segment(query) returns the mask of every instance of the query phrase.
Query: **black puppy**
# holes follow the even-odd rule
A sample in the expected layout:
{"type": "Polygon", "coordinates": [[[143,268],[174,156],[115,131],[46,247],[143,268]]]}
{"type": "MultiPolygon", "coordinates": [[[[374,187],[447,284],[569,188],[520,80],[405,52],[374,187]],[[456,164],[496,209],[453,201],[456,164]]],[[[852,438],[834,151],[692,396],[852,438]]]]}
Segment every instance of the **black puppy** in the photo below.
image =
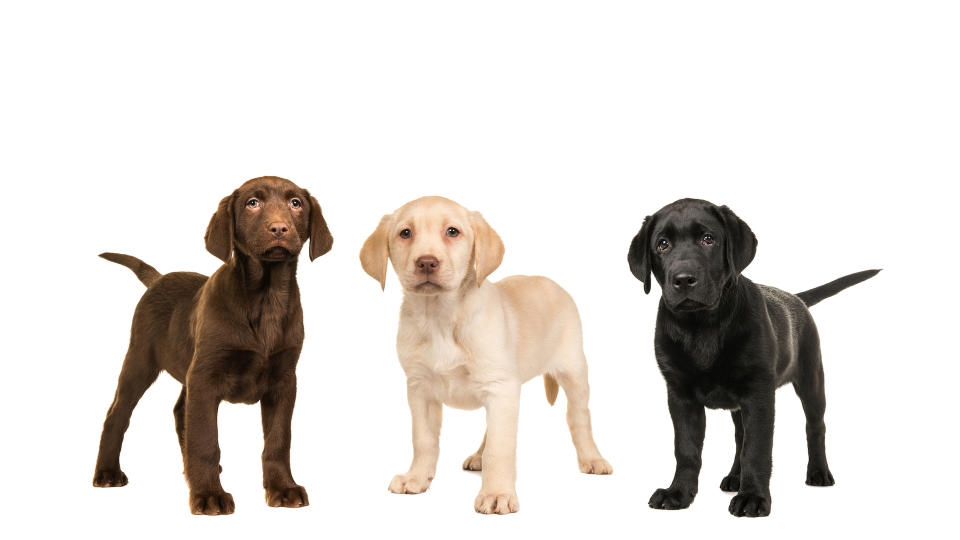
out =
{"type": "Polygon", "coordinates": [[[656,490],[648,502],[653,509],[688,508],[697,493],[705,426],[705,407],[731,410],[735,427],[736,455],[730,473],[719,486],[725,491],[739,491],[728,508],[734,516],[768,516],[770,509],[769,481],[771,476],[775,389],[792,382],[805,413],[809,457],[806,484],[818,486],[834,485],[825,454],[825,396],[818,333],[808,307],[876,274],[879,270],[858,272],[796,295],[752,282],[740,274],[755,256],[757,240],[751,229],[728,208],[697,199],[681,199],[648,216],[630,246],[628,260],[631,271],[644,285],[645,294],[651,290],[651,271],[662,289],[655,334],[655,354],[668,389],[668,404],[675,431],[676,472],[670,488],[656,490]]]}

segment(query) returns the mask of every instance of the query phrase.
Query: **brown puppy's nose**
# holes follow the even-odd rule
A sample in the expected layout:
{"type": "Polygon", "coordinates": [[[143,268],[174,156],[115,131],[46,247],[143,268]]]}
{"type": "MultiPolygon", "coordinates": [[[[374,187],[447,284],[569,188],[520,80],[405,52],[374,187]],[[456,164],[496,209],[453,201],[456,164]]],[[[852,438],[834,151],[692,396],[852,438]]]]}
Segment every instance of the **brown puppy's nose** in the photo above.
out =
{"type": "Polygon", "coordinates": [[[278,222],[270,224],[269,229],[270,231],[275,237],[280,238],[286,235],[288,228],[287,224],[281,222],[278,222]]]}
{"type": "Polygon", "coordinates": [[[436,270],[439,265],[439,262],[437,258],[431,255],[419,257],[416,261],[416,265],[419,271],[428,274],[436,270]]]}

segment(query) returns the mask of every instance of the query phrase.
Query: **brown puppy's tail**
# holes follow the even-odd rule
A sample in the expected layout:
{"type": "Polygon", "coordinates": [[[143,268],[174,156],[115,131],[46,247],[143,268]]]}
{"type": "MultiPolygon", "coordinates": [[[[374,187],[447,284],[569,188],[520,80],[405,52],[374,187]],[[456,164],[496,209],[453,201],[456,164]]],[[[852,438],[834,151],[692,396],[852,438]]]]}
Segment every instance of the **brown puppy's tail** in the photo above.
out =
{"type": "Polygon", "coordinates": [[[808,307],[815,305],[822,300],[832,296],[851,286],[859,283],[874,276],[882,270],[874,269],[859,272],[845,276],[815,288],[796,294],[808,307]]]}
{"type": "Polygon", "coordinates": [[[139,259],[129,255],[105,252],[98,256],[112,262],[128,267],[132,270],[144,285],[148,287],[154,282],[162,276],[156,269],[139,259]]]}
{"type": "Polygon", "coordinates": [[[552,376],[548,374],[544,374],[543,376],[546,395],[548,401],[551,406],[554,404],[558,395],[559,387],[557,381],[552,376]]]}

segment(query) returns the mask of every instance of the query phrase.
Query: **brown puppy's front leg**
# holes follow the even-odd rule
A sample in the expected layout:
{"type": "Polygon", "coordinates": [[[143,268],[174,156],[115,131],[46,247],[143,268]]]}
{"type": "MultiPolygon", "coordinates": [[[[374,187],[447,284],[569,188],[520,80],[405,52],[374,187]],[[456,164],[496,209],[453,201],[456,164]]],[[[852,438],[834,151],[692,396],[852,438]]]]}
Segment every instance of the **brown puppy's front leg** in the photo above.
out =
{"type": "Polygon", "coordinates": [[[739,517],[760,517],[769,515],[771,504],[769,487],[772,465],[772,453],[774,418],[774,392],[770,391],[752,397],[741,404],[741,412],[744,432],[741,459],[740,492],[732,498],[729,508],[730,513],[739,517]]]}
{"type": "Polygon", "coordinates": [[[186,475],[190,491],[189,501],[192,514],[220,515],[233,513],[235,507],[232,495],[224,491],[220,483],[219,472],[220,451],[218,444],[217,417],[220,398],[212,395],[214,386],[204,381],[199,381],[191,372],[187,380],[187,394],[185,416],[185,440],[186,452],[185,463],[186,475]]]}
{"type": "Polygon", "coordinates": [[[290,462],[291,424],[296,395],[296,376],[292,373],[275,383],[260,400],[264,437],[264,448],[262,456],[263,470],[263,483],[267,504],[272,507],[284,507],[293,508],[305,506],[309,504],[306,490],[295,482],[292,476],[290,462]]]}

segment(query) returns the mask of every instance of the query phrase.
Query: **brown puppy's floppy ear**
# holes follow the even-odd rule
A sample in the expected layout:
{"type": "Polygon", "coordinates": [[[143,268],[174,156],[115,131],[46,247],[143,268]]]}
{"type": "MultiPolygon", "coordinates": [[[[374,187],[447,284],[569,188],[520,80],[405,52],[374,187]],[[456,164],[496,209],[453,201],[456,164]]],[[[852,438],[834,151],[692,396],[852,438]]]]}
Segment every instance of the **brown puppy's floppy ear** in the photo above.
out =
{"type": "Polygon", "coordinates": [[[498,234],[492,229],[479,212],[471,212],[471,221],[474,232],[474,261],[478,287],[501,263],[504,253],[504,246],[498,234]]]}
{"type": "Polygon", "coordinates": [[[750,227],[734,213],[731,209],[725,206],[720,206],[718,210],[724,225],[725,237],[724,254],[727,266],[735,276],[740,274],[752,261],[756,253],[758,241],[750,227]]]}
{"type": "Polygon", "coordinates": [[[315,198],[306,190],[303,191],[309,201],[310,209],[310,248],[309,252],[310,260],[312,261],[330,251],[333,243],[333,238],[322,214],[321,207],[315,198]]]}
{"type": "Polygon", "coordinates": [[[226,263],[232,254],[234,241],[234,222],[233,207],[238,191],[235,190],[232,194],[222,199],[217,210],[210,220],[205,236],[206,250],[226,263]]]}
{"type": "Polygon", "coordinates": [[[645,294],[649,294],[651,287],[651,260],[650,262],[651,243],[650,239],[653,228],[653,220],[651,216],[646,216],[639,232],[636,234],[631,243],[628,254],[628,262],[630,269],[634,276],[644,284],[644,290],[645,294]]]}
{"type": "Polygon", "coordinates": [[[389,254],[388,247],[388,242],[392,218],[392,214],[388,214],[383,216],[376,230],[365,241],[360,253],[360,258],[361,264],[365,272],[380,283],[382,291],[384,290],[388,259],[389,254]]]}

